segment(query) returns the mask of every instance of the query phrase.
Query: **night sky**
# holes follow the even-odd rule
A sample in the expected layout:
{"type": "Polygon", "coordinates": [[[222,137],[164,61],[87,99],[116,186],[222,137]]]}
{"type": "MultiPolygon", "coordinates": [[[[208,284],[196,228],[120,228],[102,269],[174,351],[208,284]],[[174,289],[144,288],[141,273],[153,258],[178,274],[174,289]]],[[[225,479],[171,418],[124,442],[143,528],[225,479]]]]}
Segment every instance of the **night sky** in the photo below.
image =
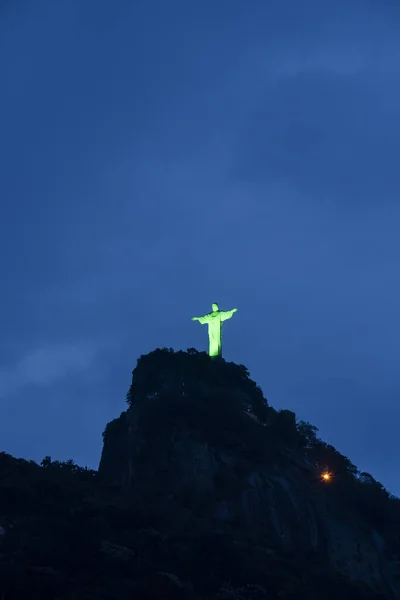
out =
{"type": "Polygon", "coordinates": [[[319,428],[320,436],[399,496],[400,306],[400,5],[398,0],[201,0],[34,0],[1,0],[0,5],[0,251],[1,276],[0,347],[0,451],[40,462],[45,455],[97,469],[105,424],[127,408],[125,398],[138,356],[159,347],[208,349],[207,329],[189,319],[209,312],[213,301],[225,310],[238,306],[238,311],[224,327],[224,357],[247,367],[273,407],[290,409],[319,428]]]}

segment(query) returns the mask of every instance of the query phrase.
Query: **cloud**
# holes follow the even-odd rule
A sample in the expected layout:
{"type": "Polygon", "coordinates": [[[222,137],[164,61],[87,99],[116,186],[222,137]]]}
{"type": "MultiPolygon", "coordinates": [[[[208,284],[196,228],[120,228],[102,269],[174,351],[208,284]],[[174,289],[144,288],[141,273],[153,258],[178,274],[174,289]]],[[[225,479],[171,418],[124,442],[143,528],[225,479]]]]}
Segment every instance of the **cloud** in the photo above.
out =
{"type": "MultiPolygon", "coordinates": [[[[237,160],[232,172],[241,181],[250,184],[278,180],[287,181],[298,189],[315,197],[321,202],[334,199],[339,205],[364,205],[379,198],[381,203],[391,205],[397,201],[400,185],[396,160],[400,149],[398,120],[395,113],[390,110],[381,94],[366,81],[325,73],[306,73],[284,80],[266,93],[256,112],[248,121],[238,138],[237,149],[237,160]]],[[[393,94],[399,97],[399,90],[393,85],[393,94]]]]}
{"type": "Polygon", "coordinates": [[[38,348],[23,357],[15,365],[0,370],[0,397],[18,392],[29,386],[48,386],[72,373],[86,371],[92,366],[98,353],[98,348],[86,343],[79,342],[74,344],[51,345],[38,348]]]}

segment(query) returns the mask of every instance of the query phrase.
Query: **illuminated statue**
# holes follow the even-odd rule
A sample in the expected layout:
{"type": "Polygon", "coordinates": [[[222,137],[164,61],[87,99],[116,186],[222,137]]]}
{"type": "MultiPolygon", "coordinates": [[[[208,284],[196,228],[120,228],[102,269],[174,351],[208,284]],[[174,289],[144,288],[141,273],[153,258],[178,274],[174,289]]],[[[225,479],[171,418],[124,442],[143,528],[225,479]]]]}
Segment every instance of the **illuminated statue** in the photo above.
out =
{"type": "Polygon", "coordinates": [[[229,311],[220,311],[217,303],[212,303],[212,312],[200,317],[192,317],[193,321],[198,321],[202,324],[208,324],[209,346],[209,355],[212,357],[222,356],[222,324],[225,320],[230,319],[237,310],[237,307],[229,311]]]}

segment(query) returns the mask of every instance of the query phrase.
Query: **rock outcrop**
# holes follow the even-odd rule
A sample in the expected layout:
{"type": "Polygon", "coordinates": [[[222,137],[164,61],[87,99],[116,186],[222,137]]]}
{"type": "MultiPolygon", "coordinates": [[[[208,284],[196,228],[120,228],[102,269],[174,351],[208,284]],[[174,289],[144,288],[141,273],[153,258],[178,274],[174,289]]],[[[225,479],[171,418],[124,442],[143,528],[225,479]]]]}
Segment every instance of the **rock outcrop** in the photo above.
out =
{"type": "Polygon", "coordinates": [[[205,353],[158,350],[138,359],[127,398],[129,408],[106,426],[99,472],[77,466],[71,459],[63,463],[46,456],[40,465],[0,453],[0,600],[35,598],[46,600],[259,600],[394,600],[400,597],[399,555],[400,503],[367,473],[360,473],[348,459],[318,438],[315,426],[297,420],[292,411],[275,411],[267,402],[260,388],[251,380],[245,367],[209,357],[205,353]]]}
{"type": "Polygon", "coordinates": [[[198,518],[208,519],[216,531],[232,534],[240,542],[263,548],[266,553],[287,556],[309,557],[316,564],[333,569],[352,581],[364,583],[387,598],[400,598],[400,571],[394,547],[389,548],[384,537],[355,507],[344,492],[347,480],[350,488],[353,474],[335,473],[328,484],[321,479],[319,461],[312,460],[296,429],[294,415],[285,410],[278,414],[264,401],[264,407],[260,403],[259,390],[239,366],[239,378],[232,376],[236,369],[223,361],[204,367],[204,356],[159,351],[142,358],[133,374],[132,386],[128,398],[130,407],[106,428],[99,470],[102,479],[123,489],[127,495],[133,493],[164,509],[171,505],[186,522],[198,518]],[[202,389],[198,391],[197,382],[201,377],[202,389]],[[258,419],[253,413],[257,410],[263,414],[258,419]]]}

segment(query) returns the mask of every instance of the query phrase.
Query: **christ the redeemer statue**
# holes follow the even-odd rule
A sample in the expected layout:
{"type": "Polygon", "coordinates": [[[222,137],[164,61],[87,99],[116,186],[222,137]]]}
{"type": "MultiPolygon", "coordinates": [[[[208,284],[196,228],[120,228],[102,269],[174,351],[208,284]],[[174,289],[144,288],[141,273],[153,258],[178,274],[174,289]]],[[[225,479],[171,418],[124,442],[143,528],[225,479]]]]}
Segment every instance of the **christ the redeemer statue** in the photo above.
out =
{"type": "Polygon", "coordinates": [[[230,319],[237,310],[237,307],[229,311],[220,311],[217,303],[212,303],[212,312],[200,317],[192,317],[193,321],[198,321],[202,324],[208,324],[209,346],[209,353],[210,357],[222,357],[222,324],[225,320],[230,319]]]}

